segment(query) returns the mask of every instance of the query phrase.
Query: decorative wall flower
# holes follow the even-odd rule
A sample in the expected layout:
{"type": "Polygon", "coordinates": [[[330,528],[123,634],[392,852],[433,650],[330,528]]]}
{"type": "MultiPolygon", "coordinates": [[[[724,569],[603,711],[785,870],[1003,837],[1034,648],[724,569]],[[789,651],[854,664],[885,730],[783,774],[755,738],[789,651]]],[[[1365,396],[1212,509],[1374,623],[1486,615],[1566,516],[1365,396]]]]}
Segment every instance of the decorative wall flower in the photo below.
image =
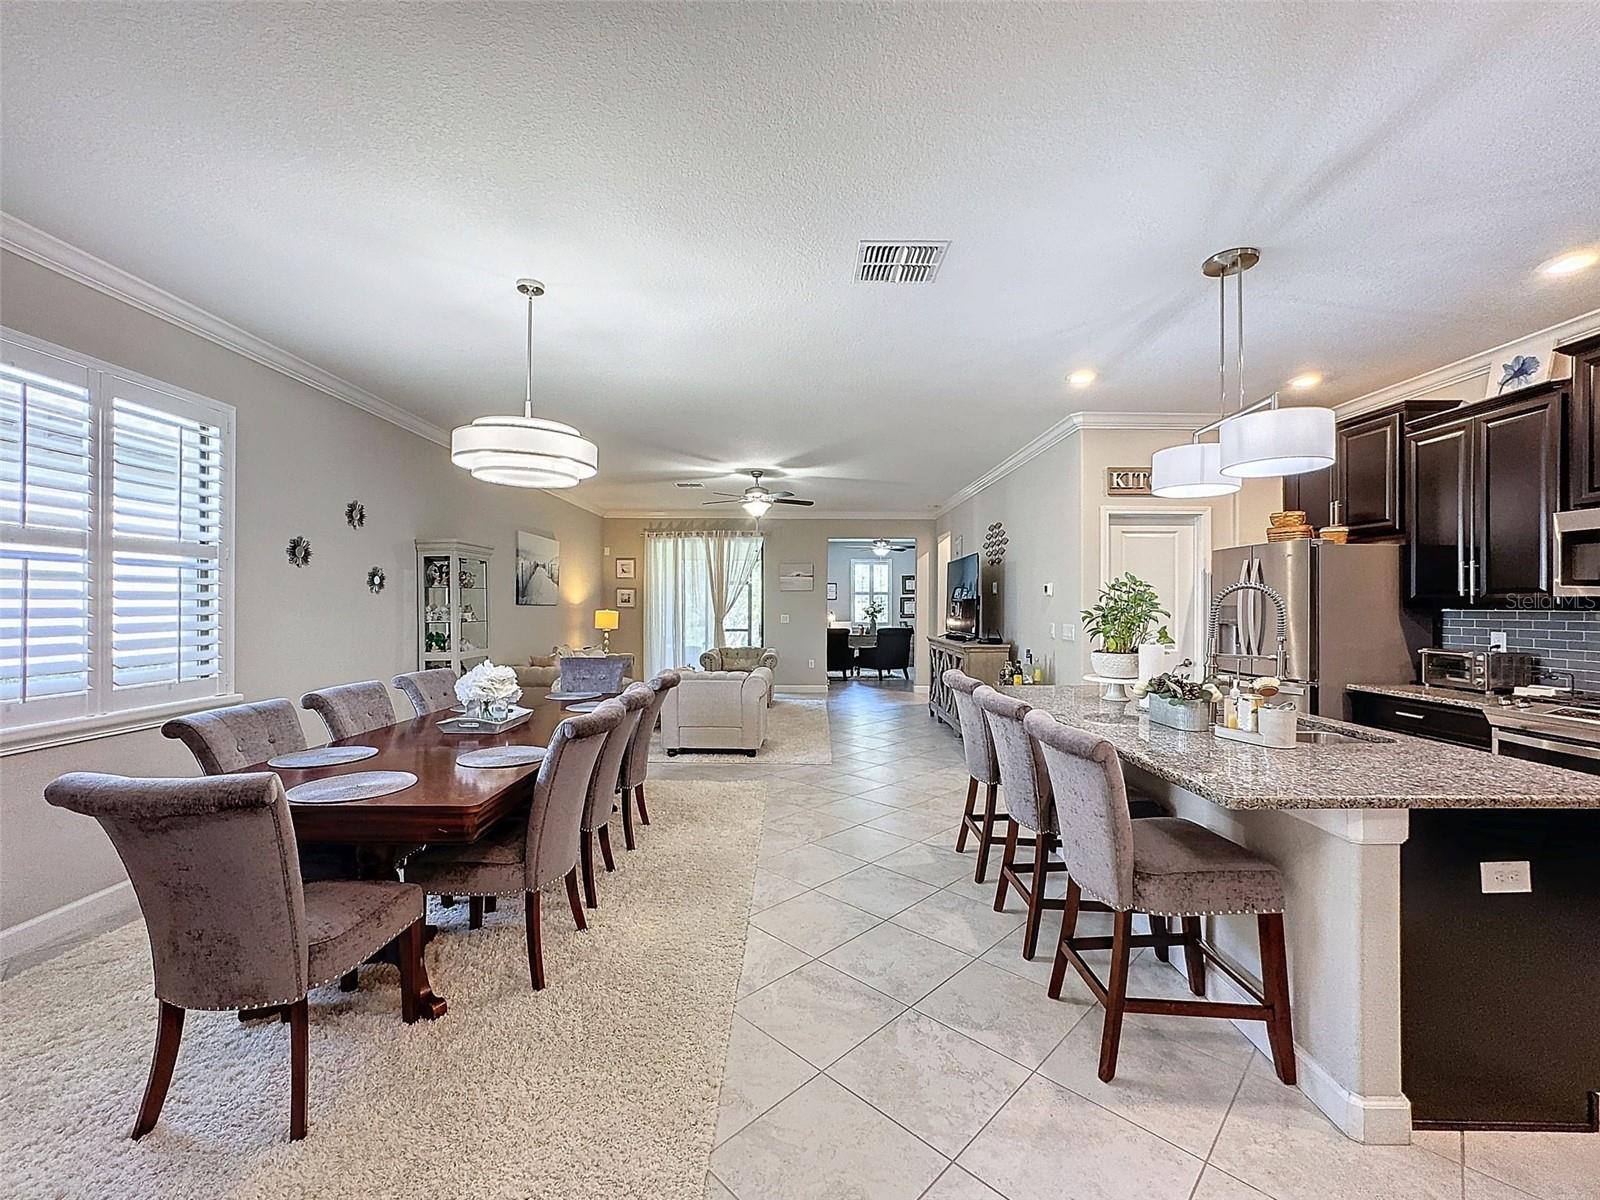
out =
{"type": "Polygon", "coordinates": [[[1509,363],[1502,364],[1503,374],[1498,386],[1499,391],[1522,386],[1532,381],[1541,366],[1538,357],[1530,355],[1515,355],[1509,363]]]}
{"type": "Polygon", "coordinates": [[[345,511],[345,518],[349,526],[354,529],[358,529],[364,526],[366,515],[364,504],[358,500],[352,500],[347,505],[345,511]]]}
{"type": "Polygon", "coordinates": [[[297,568],[303,568],[308,564],[312,556],[312,549],[310,541],[305,537],[297,535],[291,539],[286,548],[286,555],[291,564],[297,568]]]}
{"type": "Polygon", "coordinates": [[[380,566],[374,566],[369,569],[366,578],[366,585],[373,594],[380,594],[386,585],[386,574],[380,566]]]}

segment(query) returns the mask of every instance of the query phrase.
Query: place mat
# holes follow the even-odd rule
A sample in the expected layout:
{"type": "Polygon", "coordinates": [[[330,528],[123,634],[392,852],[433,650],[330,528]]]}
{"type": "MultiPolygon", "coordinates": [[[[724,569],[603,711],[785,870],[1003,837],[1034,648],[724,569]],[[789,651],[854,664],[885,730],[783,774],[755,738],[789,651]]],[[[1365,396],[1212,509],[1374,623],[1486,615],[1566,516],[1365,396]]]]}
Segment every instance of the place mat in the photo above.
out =
{"type": "Polygon", "coordinates": [[[267,766],[282,769],[301,769],[345,764],[363,760],[378,754],[377,748],[365,746],[353,746],[337,747],[329,746],[288,753],[268,760],[267,766]]]}
{"type": "Polygon", "coordinates": [[[545,747],[522,745],[507,745],[467,751],[457,756],[456,763],[460,766],[482,768],[511,768],[538,763],[546,757],[547,751],[545,747]]]}
{"type": "Polygon", "coordinates": [[[287,793],[289,800],[296,803],[338,803],[376,797],[403,791],[417,782],[417,777],[410,772],[392,771],[370,771],[341,775],[299,784],[289,789],[287,793]]]}
{"type": "Polygon", "coordinates": [[[575,713],[590,713],[596,710],[603,701],[598,700],[568,705],[565,707],[564,711],[575,713]]]}
{"type": "Polygon", "coordinates": [[[599,698],[604,694],[597,691],[568,691],[552,690],[546,694],[546,699],[556,701],[586,701],[599,698]]]}

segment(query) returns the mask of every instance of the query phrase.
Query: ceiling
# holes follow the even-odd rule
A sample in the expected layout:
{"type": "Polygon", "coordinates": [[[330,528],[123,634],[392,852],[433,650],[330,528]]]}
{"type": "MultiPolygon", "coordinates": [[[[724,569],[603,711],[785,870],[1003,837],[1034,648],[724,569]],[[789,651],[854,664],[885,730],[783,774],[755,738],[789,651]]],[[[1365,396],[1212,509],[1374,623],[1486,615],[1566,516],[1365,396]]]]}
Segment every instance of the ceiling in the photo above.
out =
{"type": "Polygon", "coordinates": [[[1209,252],[1243,243],[1265,251],[1246,288],[1251,395],[1306,369],[1327,375],[1318,398],[1336,402],[1600,306],[1600,271],[1553,281],[1535,267],[1564,248],[1600,241],[1599,5],[1006,5],[113,5],[8,3],[0,51],[4,209],[444,428],[521,405],[524,274],[546,281],[535,333],[536,412],[576,424],[601,447],[601,474],[572,495],[596,510],[646,512],[690,507],[676,479],[739,490],[738,469],[759,465],[827,513],[925,513],[1071,411],[1215,411],[1217,297],[1198,267],[1209,252]],[[949,239],[936,284],[904,286],[853,281],[859,239],[949,239]],[[1087,365],[1100,381],[1077,391],[1063,377],[1087,365]]]}

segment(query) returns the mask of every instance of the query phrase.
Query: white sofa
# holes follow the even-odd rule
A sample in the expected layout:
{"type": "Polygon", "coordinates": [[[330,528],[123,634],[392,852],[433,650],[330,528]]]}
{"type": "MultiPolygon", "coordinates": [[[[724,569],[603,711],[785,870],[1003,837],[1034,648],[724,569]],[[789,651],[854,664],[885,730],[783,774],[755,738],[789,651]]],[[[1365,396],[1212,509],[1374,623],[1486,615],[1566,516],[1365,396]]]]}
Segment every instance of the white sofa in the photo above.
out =
{"type": "Polygon", "coordinates": [[[682,671],[680,685],[668,691],[660,715],[663,745],[670,757],[680,750],[741,750],[753,758],[766,738],[768,701],[773,687],[773,672],[764,666],[747,671],[682,671]]]}

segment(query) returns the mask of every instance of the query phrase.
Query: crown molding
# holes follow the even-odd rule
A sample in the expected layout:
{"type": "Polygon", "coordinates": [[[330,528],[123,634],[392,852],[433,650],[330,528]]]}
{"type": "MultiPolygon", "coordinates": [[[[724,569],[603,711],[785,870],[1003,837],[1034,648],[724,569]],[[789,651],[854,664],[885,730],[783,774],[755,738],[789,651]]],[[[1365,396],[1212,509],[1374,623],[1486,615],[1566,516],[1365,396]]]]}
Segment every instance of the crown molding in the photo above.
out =
{"type": "MultiPolygon", "coordinates": [[[[1493,347],[1377,390],[1334,405],[1334,411],[1341,420],[1389,405],[1417,398],[1476,379],[1486,379],[1497,355],[1535,340],[1561,343],[1600,332],[1600,308],[1548,327],[1515,338],[1493,347]]],[[[1470,397],[1475,400],[1483,397],[1484,387],[1479,386],[1470,397]]]]}
{"type": "Polygon", "coordinates": [[[942,516],[1067,438],[1086,429],[1161,430],[1192,431],[1212,418],[1207,413],[1076,411],[1067,415],[988,471],[952,495],[936,508],[934,517],[942,516]]]}
{"type": "Polygon", "coordinates": [[[435,444],[449,446],[449,432],[221,318],[83,250],[6,213],[0,211],[0,247],[174,325],[435,444]]]}

